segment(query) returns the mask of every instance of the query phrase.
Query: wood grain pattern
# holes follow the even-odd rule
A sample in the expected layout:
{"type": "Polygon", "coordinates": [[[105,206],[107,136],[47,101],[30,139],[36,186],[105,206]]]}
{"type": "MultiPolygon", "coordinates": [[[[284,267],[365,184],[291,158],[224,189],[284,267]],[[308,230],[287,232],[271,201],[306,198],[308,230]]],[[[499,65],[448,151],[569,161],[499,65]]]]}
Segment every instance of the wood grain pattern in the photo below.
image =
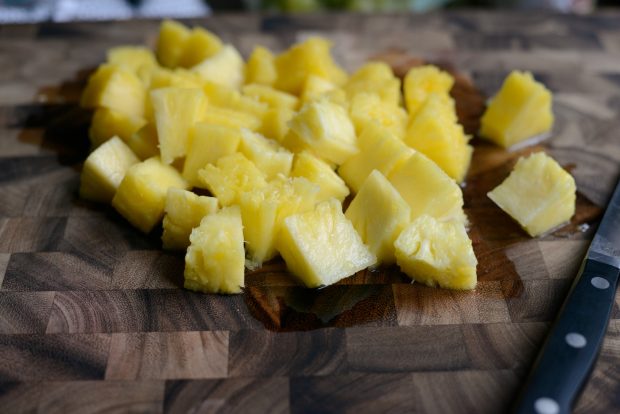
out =
{"type": "MultiPolygon", "coordinates": [[[[247,274],[244,295],[232,297],[201,295],[182,290],[183,255],[160,251],[159,229],[146,236],[134,230],[112,209],[78,199],[79,171],[88,150],[87,129],[91,113],[76,106],[89,73],[105,58],[105,49],[118,44],[154,44],[158,22],[148,21],[0,26],[0,355],[0,412],[267,412],[271,413],[342,412],[503,413],[511,402],[575,274],[620,171],[620,14],[611,12],[588,16],[508,14],[469,11],[414,15],[356,16],[222,16],[190,22],[208,27],[247,56],[257,42],[278,51],[303,38],[318,34],[332,39],[336,58],[350,71],[372,57],[387,60],[401,77],[410,66],[429,60],[460,73],[454,94],[462,123],[472,132],[485,102],[512,69],[530,70],[554,92],[555,123],[551,140],[519,151],[505,151],[474,137],[475,153],[464,190],[466,212],[472,224],[470,234],[478,260],[479,287],[473,292],[450,292],[413,284],[393,266],[364,271],[323,290],[309,291],[298,286],[279,259],[247,274]],[[574,175],[579,190],[576,215],[568,226],[534,240],[487,198],[486,193],[505,178],[518,158],[534,151],[547,151],[574,175]]],[[[600,357],[576,408],[577,413],[620,412],[620,293],[600,357]]]]}

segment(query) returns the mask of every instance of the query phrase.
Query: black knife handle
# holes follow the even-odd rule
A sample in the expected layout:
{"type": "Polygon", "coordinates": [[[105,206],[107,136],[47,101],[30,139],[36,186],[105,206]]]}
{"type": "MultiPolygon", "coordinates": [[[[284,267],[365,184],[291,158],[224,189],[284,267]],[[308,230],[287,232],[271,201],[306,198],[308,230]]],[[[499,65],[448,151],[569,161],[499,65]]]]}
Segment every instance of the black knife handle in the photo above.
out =
{"type": "Polygon", "coordinates": [[[573,405],[592,369],[605,334],[614,301],[619,272],[618,268],[586,258],[559,313],[537,357],[513,408],[514,414],[551,414],[570,413],[573,405]]]}

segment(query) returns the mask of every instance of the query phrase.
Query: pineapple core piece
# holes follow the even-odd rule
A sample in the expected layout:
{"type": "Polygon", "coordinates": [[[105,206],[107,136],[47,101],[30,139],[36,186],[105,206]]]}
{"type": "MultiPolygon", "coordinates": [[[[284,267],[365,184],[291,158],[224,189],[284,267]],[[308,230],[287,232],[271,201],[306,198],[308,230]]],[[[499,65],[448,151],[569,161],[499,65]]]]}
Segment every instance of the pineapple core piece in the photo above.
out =
{"type": "Polygon", "coordinates": [[[221,85],[229,87],[237,90],[243,83],[244,77],[244,62],[242,57],[235,47],[231,45],[224,45],[218,53],[206,59],[199,64],[191,68],[192,71],[200,75],[202,79],[221,85]]]}
{"type": "Polygon", "coordinates": [[[440,70],[436,66],[430,65],[415,67],[409,70],[404,80],[404,89],[405,101],[408,112],[413,115],[418,111],[431,93],[435,93],[448,95],[454,83],[453,77],[449,74],[440,70]]]}
{"type": "Polygon", "coordinates": [[[275,65],[275,58],[272,52],[267,48],[260,46],[256,46],[250,56],[245,67],[245,81],[249,84],[258,84],[271,86],[275,83],[277,76],[275,65]]]}
{"type": "Polygon", "coordinates": [[[320,187],[319,193],[317,195],[317,201],[324,201],[330,198],[335,198],[342,202],[350,193],[349,189],[345,183],[327,163],[311,154],[307,152],[302,152],[295,155],[293,166],[291,173],[291,177],[303,177],[316,184],[320,187]]]}
{"type": "Polygon", "coordinates": [[[416,281],[431,286],[438,286],[449,289],[466,290],[475,289],[477,281],[476,271],[477,261],[470,240],[462,224],[454,221],[440,222],[429,216],[425,215],[419,217],[404,229],[394,243],[397,263],[403,272],[416,281]]]}
{"type": "Polygon", "coordinates": [[[184,288],[207,293],[220,293],[231,294],[240,293],[244,283],[244,261],[245,263],[241,214],[238,206],[232,206],[223,209],[216,213],[205,216],[198,227],[193,229],[190,236],[190,244],[185,257],[184,288]]]}
{"type": "Polygon", "coordinates": [[[145,233],[150,232],[163,218],[167,192],[169,188],[178,188],[187,189],[188,185],[177,170],[173,167],[163,163],[157,156],[134,165],[128,170],[120,184],[112,201],[112,206],[133,225],[145,233]]]}
{"type": "Polygon", "coordinates": [[[537,82],[529,72],[512,71],[506,78],[499,92],[491,101],[481,119],[481,126],[480,135],[503,147],[508,147],[524,140],[547,132],[551,130],[554,119],[552,111],[552,93],[541,83],[537,82]]]}
{"type": "Polygon", "coordinates": [[[83,167],[79,192],[81,197],[94,201],[108,203],[112,200],[116,191],[127,171],[132,165],[137,164],[139,160],[125,143],[119,137],[115,137],[105,142],[91,153],[86,160],[83,167]]]}
{"type": "Polygon", "coordinates": [[[387,179],[378,170],[373,170],[364,183],[346,211],[345,215],[351,222],[371,251],[377,258],[379,264],[395,264],[394,242],[401,232],[410,221],[410,208],[407,203],[387,179]]]}
{"type": "Polygon", "coordinates": [[[488,193],[488,197],[520,224],[530,236],[538,236],[569,221],[575,212],[576,192],[576,186],[573,177],[554,160],[540,151],[526,158],[520,158],[509,176],[497,187],[488,193]]]}
{"type": "Polygon", "coordinates": [[[293,154],[273,140],[268,139],[259,134],[246,129],[241,129],[241,139],[239,147],[239,151],[255,164],[265,175],[267,179],[271,179],[280,174],[287,176],[289,175],[292,167],[293,158],[293,154]]]}
{"type": "Polygon", "coordinates": [[[192,230],[200,224],[202,218],[217,211],[218,207],[218,201],[215,197],[200,196],[186,190],[178,188],[170,188],[167,193],[165,204],[165,215],[163,221],[163,232],[162,236],[163,248],[172,250],[179,249],[186,249],[189,245],[189,237],[192,230]]]}
{"type": "Polygon", "coordinates": [[[289,270],[308,287],[318,287],[332,284],[359,271],[375,264],[378,259],[370,252],[353,226],[343,213],[341,203],[333,199],[318,204],[313,210],[303,213],[292,215],[285,219],[276,242],[276,247],[284,259],[289,270]]]}
{"type": "Polygon", "coordinates": [[[94,113],[89,131],[89,138],[94,149],[112,137],[117,136],[127,143],[133,135],[146,124],[146,120],[140,117],[131,116],[118,111],[106,108],[99,108],[94,113]]]}

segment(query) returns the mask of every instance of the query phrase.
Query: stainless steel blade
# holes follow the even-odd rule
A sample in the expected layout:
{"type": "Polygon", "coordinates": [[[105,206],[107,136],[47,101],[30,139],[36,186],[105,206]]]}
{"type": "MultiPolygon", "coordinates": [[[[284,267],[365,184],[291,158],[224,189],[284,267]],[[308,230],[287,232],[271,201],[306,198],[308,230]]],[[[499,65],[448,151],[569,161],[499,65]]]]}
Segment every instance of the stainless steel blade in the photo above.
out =
{"type": "Polygon", "coordinates": [[[588,258],[620,268],[620,181],[619,181],[612,196],[589,249],[588,254],[588,258]]]}

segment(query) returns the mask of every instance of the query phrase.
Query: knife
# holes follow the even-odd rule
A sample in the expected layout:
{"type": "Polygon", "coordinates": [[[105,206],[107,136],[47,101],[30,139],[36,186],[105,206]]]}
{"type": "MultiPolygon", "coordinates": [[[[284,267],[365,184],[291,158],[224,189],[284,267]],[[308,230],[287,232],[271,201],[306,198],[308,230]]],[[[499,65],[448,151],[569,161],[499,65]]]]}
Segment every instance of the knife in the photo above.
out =
{"type": "Polygon", "coordinates": [[[593,367],[606,331],[615,296],[620,270],[620,182],[618,182],[612,197],[569,293],[559,312],[513,407],[514,414],[558,414],[570,412],[593,367]]]}

